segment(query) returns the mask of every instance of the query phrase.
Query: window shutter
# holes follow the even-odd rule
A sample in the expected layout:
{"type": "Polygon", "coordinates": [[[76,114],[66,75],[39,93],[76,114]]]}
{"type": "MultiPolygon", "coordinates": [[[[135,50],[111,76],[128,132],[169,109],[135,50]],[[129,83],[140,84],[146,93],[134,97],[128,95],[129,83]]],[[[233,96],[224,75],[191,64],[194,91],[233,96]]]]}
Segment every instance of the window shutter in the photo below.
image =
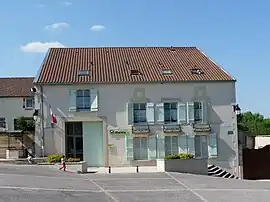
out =
{"type": "Polygon", "coordinates": [[[208,118],[209,114],[209,106],[210,106],[209,102],[205,100],[205,101],[202,102],[202,113],[203,123],[209,123],[209,116],[208,118]]]}
{"type": "Polygon", "coordinates": [[[157,157],[157,149],[156,147],[157,139],[156,135],[151,135],[153,136],[149,136],[148,147],[148,159],[151,160],[155,160],[157,157]]]}
{"type": "Polygon", "coordinates": [[[188,135],[187,138],[188,149],[188,153],[195,155],[195,139],[194,141],[195,138],[194,137],[196,136],[192,135],[188,135]]]}
{"type": "Polygon", "coordinates": [[[181,123],[186,123],[187,121],[186,106],[186,104],[184,103],[180,103],[179,101],[178,106],[178,111],[177,109],[178,115],[178,121],[179,125],[181,123]]]}
{"type": "Polygon", "coordinates": [[[154,108],[154,103],[147,103],[146,106],[146,115],[148,124],[154,124],[155,121],[154,116],[155,111],[154,108]]]}
{"type": "Polygon", "coordinates": [[[187,142],[187,135],[185,134],[181,135],[180,134],[178,139],[179,141],[179,153],[186,153],[188,152],[188,148],[187,145],[188,147],[187,142]]]}
{"type": "Polygon", "coordinates": [[[194,121],[194,103],[192,102],[188,102],[188,121],[189,123],[193,123],[194,121]]]}
{"type": "Polygon", "coordinates": [[[133,123],[133,103],[127,103],[127,108],[126,106],[127,110],[126,108],[128,123],[128,125],[132,125],[133,123]]]}
{"type": "Polygon", "coordinates": [[[208,154],[209,158],[216,158],[218,156],[217,143],[217,137],[216,133],[213,133],[209,135],[208,138],[208,154]]]}
{"type": "Polygon", "coordinates": [[[70,89],[69,92],[69,112],[76,112],[76,90],[72,89],[70,89]]]}
{"type": "Polygon", "coordinates": [[[129,135],[126,135],[125,138],[125,144],[126,156],[126,160],[131,161],[129,160],[133,160],[133,136],[129,135]]]}
{"type": "Polygon", "coordinates": [[[164,159],[165,155],[165,136],[163,135],[158,135],[157,140],[157,146],[158,156],[157,154],[158,159],[164,159]]]}
{"type": "Polygon", "coordinates": [[[98,111],[98,93],[97,89],[90,89],[91,95],[90,93],[91,104],[90,102],[91,106],[91,111],[96,112],[94,111],[98,111]]]}
{"type": "Polygon", "coordinates": [[[162,103],[158,103],[160,104],[156,104],[156,113],[157,123],[159,124],[163,124],[164,122],[164,104],[162,103]]]}
{"type": "Polygon", "coordinates": [[[26,100],[27,99],[23,98],[23,108],[25,108],[25,104],[26,100]]]}

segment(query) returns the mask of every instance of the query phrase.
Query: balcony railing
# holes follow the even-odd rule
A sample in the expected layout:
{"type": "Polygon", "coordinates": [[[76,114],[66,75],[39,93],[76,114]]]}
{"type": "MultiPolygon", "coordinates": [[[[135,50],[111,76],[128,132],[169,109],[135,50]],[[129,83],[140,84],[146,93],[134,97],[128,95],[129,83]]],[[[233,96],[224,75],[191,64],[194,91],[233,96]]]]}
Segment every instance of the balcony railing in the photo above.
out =
{"type": "Polygon", "coordinates": [[[194,123],[193,126],[193,131],[196,132],[210,132],[211,131],[211,127],[210,124],[206,123],[194,123]]]}
{"type": "Polygon", "coordinates": [[[135,123],[132,127],[132,133],[139,134],[149,133],[150,132],[150,128],[148,124],[140,123],[136,124],[135,123]]]}
{"type": "Polygon", "coordinates": [[[179,124],[164,124],[163,127],[163,132],[166,133],[172,133],[181,132],[181,125],[179,124]]]}

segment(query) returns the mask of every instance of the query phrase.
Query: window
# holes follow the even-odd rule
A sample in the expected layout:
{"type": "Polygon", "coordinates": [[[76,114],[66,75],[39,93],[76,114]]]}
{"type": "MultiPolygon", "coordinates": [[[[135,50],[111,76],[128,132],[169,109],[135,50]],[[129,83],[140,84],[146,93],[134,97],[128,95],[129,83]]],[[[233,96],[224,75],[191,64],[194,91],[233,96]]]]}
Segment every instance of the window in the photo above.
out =
{"type": "Polygon", "coordinates": [[[136,137],[133,139],[134,151],[134,160],[148,160],[148,142],[147,137],[136,137]]]}
{"type": "Polygon", "coordinates": [[[177,103],[164,103],[164,122],[167,123],[173,123],[177,122],[177,103]]]}
{"type": "Polygon", "coordinates": [[[90,111],[90,90],[77,90],[76,97],[77,111],[81,112],[84,111],[90,111]]]}
{"type": "Polygon", "coordinates": [[[146,115],[146,104],[144,103],[137,103],[135,104],[134,102],[133,107],[134,113],[133,113],[134,115],[133,120],[134,118],[134,123],[145,123],[147,122],[146,115]]]}
{"type": "Polygon", "coordinates": [[[5,118],[0,118],[0,128],[6,128],[6,123],[5,118]]]}
{"type": "Polygon", "coordinates": [[[78,76],[85,76],[89,75],[89,70],[78,70],[78,76]]]}
{"type": "Polygon", "coordinates": [[[208,156],[208,151],[207,136],[200,135],[202,136],[197,135],[196,137],[195,135],[195,157],[198,158],[207,158],[208,156]]]}
{"type": "Polygon", "coordinates": [[[18,123],[17,119],[14,119],[14,130],[19,130],[18,123]]]}
{"type": "Polygon", "coordinates": [[[179,153],[178,148],[179,144],[178,146],[178,136],[165,136],[165,156],[177,154],[179,153]]]}
{"type": "Polygon", "coordinates": [[[202,106],[202,102],[194,102],[194,121],[197,122],[202,122],[203,118],[203,113],[202,109],[203,110],[202,106]]]}
{"type": "Polygon", "coordinates": [[[171,75],[172,73],[173,72],[169,69],[162,69],[162,75],[171,75]]]}
{"type": "Polygon", "coordinates": [[[27,98],[26,97],[25,102],[24,104],[26,109],[33,109],[34,107],[34,98],[27,98]]]}

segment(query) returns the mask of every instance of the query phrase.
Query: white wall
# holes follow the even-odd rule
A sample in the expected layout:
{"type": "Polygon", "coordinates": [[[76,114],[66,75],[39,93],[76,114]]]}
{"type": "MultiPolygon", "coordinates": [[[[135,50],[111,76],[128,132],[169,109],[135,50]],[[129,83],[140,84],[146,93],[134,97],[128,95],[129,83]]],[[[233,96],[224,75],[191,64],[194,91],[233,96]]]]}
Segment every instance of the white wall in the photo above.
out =
{"type": "MultiPolygon", "coordinates": [[[[50,104],[54,113],[57,115],[58,123],[54,131],[54,142],[46,143],[50,145],[45,153],[59,153],[64,151],[64,145],[60,150],[59,145],[63,145],[64,130],[64,119],[60,117],[66,117],[67,120],[76,120],[80,121],[87,120],[104,120],[105,133],[110,128],[131,129],[128,125],[126,107],[126,103],[130,101],[140,90],[150,102],[158,103],[164,99],[179,100],[185,102],[193,100],[196,93],[201,92],[211,101],[210,120],[213,130],[219,135],[218,149],[219,157],[218,161],[224,168],[231,169],[234,164],[238,164],[237,156],[238,156],[237,132],[237,127],[235,115],[232,111],[232,105],[235,104],[235,82],[229,82],[195,83],[187,82],[186,83],[170,84],[126,84],[80,85],[64,85],[60,86],[56,85],[47,86],[43,86],[45,119],[46,120],[45,131],[50,129],[50,118],[48,105],[50,104]],[[79,89],[81,88],[94,88],[98,89],[99,95],[99,111],[96,113],[92,112],[72,113],[68,113],[69,103],[69,89],[79,89]],[[235,131],[233,135],[228,135],[228,130],[235,131]]],[[[118,152],[124,155],[124,141],[115,140],[108,135],[108,140],[105,138],[106,143],[110,143],[117,144],[118,152]]],[[[217,163],[217,160],[211,160],[211,163],[217,163]]],[[[37,131],[37,132],[41,138],[41,132],[37,131]]],[[[183,130],[190,130],[188,127],[183,130]]],[[[119,163],[123,159],[119,158],[119,163]]],[[[47,133],[52,135],[52,132],[47,133]]]]}
{"type": "Polygon", "coordinates": [[[8,125],[8,130],[14,130],[14,119],[18,118],[22,116],[27,117],[32,117],[33,115],[34,110],[31,110],[23,108],[23,98],[19,97],[15,97],[11,98],[0,98],[0,117],[2,118],[6,118],[6,121],[8,125]]]}

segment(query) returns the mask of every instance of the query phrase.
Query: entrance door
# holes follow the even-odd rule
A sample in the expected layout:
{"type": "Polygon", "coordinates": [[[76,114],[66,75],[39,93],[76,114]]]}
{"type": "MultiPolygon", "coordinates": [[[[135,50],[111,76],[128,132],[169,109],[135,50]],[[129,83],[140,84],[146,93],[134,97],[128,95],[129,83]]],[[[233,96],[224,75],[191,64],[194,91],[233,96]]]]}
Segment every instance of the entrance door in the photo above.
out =
{"type": "Polygon", "coordinates": [[[67,122],[66,125],[66,157],[69,158],[80,158],[80,160],[83,160],[83,145],[82,126],[82,122],[67,122]]]}
{"type": "Polygon", "coordinates": [[[85,161],[87,161],[88,166],[95,167],[103,167],[104,165],[104,158],[103,129],[103,122],[83,122],[83,126],[84,150],[84,157],[85,161]]]}
{"type": "Polygon", "coordinates": [[[148,144],[147,137],[134,137],[134,160],[148,160],[148,144]]]}

